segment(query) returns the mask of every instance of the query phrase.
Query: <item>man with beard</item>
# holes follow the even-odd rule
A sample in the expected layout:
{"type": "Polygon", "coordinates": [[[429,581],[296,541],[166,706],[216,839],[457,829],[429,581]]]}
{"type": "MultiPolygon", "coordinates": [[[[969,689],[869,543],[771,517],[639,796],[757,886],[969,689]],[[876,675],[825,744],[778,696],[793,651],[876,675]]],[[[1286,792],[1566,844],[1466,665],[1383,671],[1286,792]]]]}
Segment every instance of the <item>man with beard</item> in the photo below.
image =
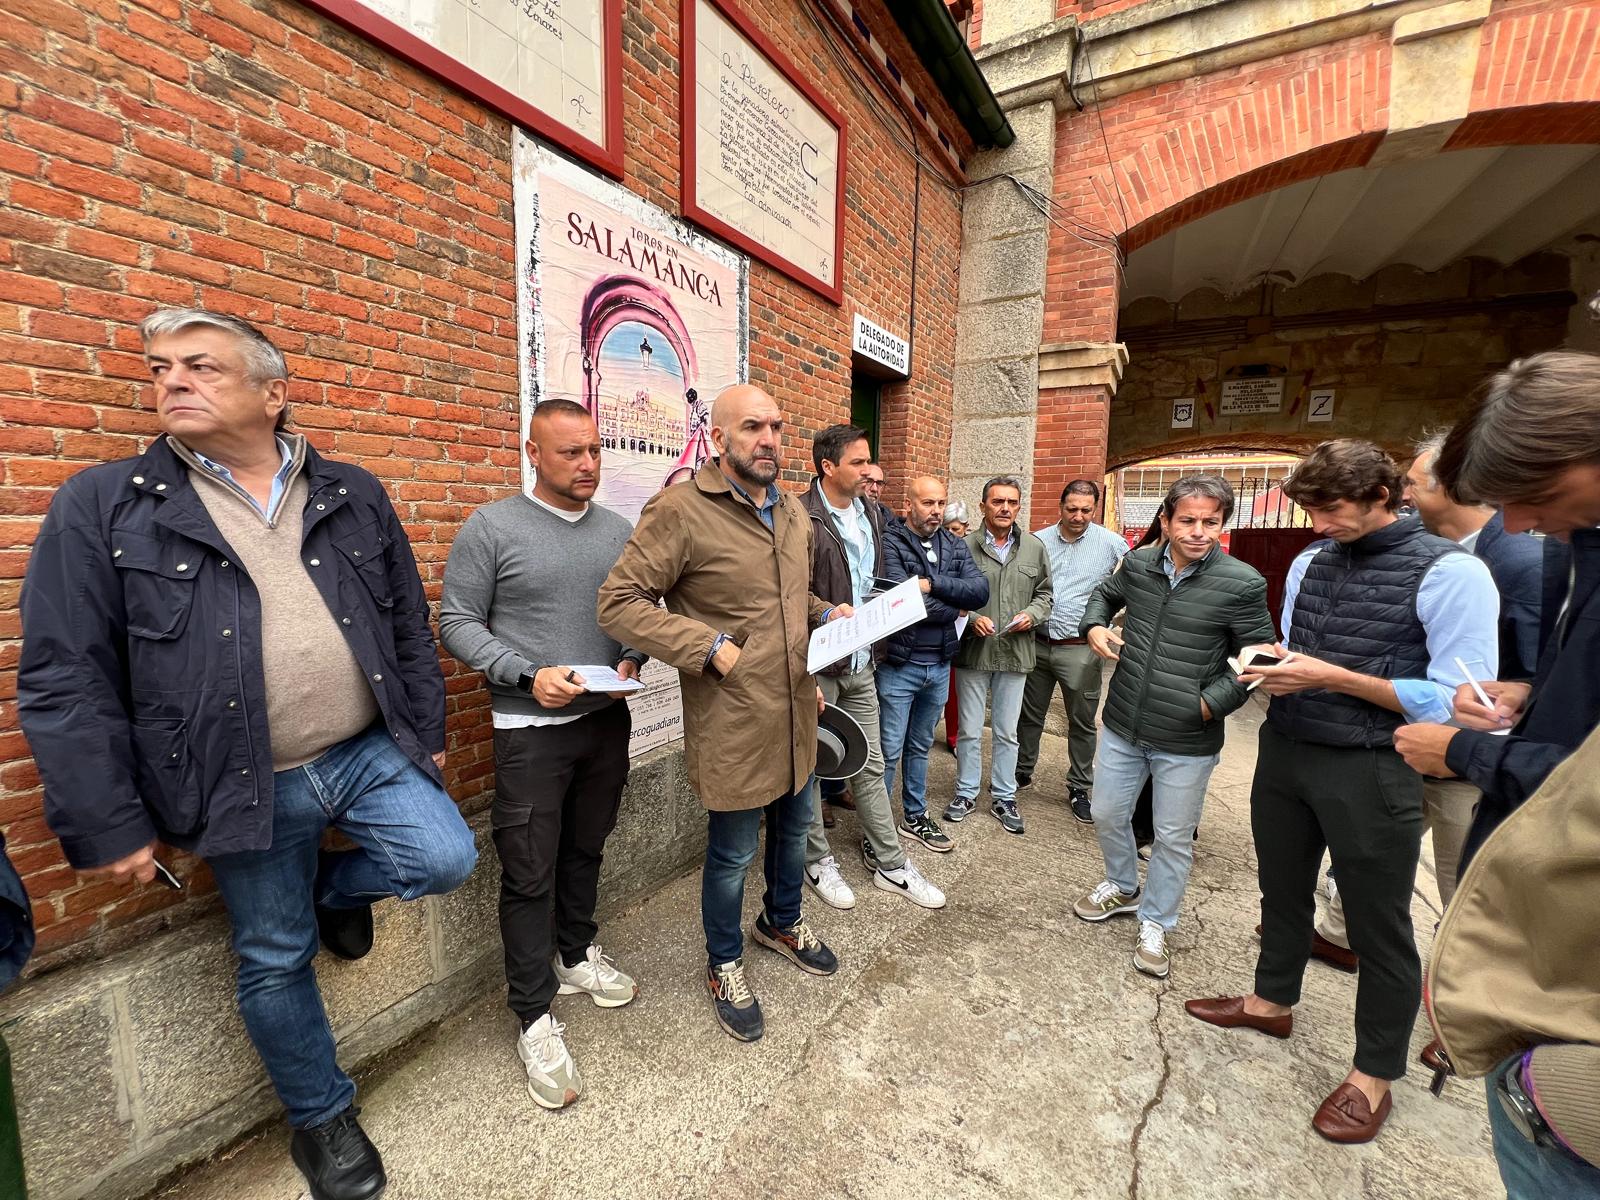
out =
{"type": "Polygon", "coordinates": [[[711,437],[718,457],[652,499],[599,594],[598,619],[603,631],[676,667],[682,678],[686,771],[709,814],[706,860],[702,875],[702,912],[708,956],[705,976],[716,1019],[729,1036],[747,1042],[762,1037],[765,1023],[744,971],[741,914],[747,868],[756,854],[765,813],[765,894],[752,937],[813,975],[831,975],[838,960],[800,915],[805,852],[812,807],[807,785],[816,762],[816,730],[823,697],[806,667],[810,629],[830,616],[850,616],[852,605],[829,606],[810,593],[811,522],[802,505],[776,487],[784,417],[772,397],[755,385],[734,385],[719,395],[713,407],[711,437]]]}
{"type": "Polygon", "coordinates": [[[927,613],[922,621],[887,638],[884,660],[877,673],[885,789],[892,798],[896,769],[901,771],[902,820],[899,831],[937,853],[953,850],[952,841],[926,812],[928,756],[941,709],[945,707],[951,676],[950,664],[959,645],[954,625],[962,612],[982,607],[988,601],[989,585],[973,561],[963,538],[940,526],[947,515],[945,484],[927,475],[911,480],[905,520],[884,530],[886,577],[897,583],[916,576],[927,613]]]}
{"type": "Polygon", "coordinates": [[[593,502],[601,471],[601,442],[594,418],[578,403],[557,399],[541,402],[530,419],[526,453],[537,478],[531,496],[519,495],[481,507],[466,522],[452,544],[444,579],[439,630],[447,651],[486,676],[492,697],[496,778],[491,824],[502,870],[499,909],[510,1006],[522,1024],[517,1050],[525,1066],[530,1097],[543,1108],[561,1108],[581,1095],[581,1078],[549,1008],[555,994],[586,994],[602,1008],[626,1005],[638,989],[600,950],[594,914],[604,842],[615,824],[629,767],[630,712],[622,695],[590,691],[575,664],[613,666],[624,679],[636,678],[644,656],[626,652],[596,626],[595,596],[632,532],[627,519],[593,502]]]}

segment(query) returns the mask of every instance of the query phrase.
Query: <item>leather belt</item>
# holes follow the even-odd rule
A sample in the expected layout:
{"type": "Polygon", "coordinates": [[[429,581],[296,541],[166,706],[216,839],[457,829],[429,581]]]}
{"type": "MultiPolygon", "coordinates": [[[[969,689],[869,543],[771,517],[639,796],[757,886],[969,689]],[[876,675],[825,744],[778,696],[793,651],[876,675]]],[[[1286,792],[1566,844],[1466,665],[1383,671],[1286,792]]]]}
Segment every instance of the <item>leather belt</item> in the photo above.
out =
{"type": "Polygon", "coordinates": [[[1083,645],[1087,644],[1087,639],[1082,637],[1058,639],[1040,635],[1036,635],[1036,640],[1053,646],[1083,645]]]}

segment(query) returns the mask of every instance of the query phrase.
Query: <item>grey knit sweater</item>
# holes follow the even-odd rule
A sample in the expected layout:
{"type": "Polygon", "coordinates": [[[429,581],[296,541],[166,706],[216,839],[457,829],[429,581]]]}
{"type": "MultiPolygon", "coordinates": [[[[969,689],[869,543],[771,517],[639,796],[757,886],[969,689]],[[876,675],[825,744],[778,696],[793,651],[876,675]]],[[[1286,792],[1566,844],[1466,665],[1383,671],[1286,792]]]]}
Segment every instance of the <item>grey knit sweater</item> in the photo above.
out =
{"type": "Polygon", "coordinates": [[[477,509],[455,537],[446,566],[440,615],[440,639],[453,657],[486,675],[496,713],[574,716],[599,709],[613,702],[603,694],[585,694],[559,710],[544,709],[533,697],[515,686],[521,673],[548,665],[618,664],[624,650],[596,625],[596,594],[633,531],[627,519],[593,502],[581,519],[569,523],[521,494],[477,509]]]}

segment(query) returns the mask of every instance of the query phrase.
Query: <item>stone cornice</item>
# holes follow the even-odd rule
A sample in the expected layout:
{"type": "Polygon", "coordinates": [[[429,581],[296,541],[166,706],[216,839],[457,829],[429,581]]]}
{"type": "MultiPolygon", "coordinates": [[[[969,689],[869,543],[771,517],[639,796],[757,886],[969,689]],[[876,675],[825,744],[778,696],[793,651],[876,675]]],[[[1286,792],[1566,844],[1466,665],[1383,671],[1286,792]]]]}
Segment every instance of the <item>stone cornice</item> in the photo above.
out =
{"type": "Polygon", "coordinates": [[[1105,343],[1080,341],[1041,345],[1039,359],[1039,389],[1103,386],[1113,395],[1116,391],[1128,360],[1127,346],[1120,342],[1105,343]]]}

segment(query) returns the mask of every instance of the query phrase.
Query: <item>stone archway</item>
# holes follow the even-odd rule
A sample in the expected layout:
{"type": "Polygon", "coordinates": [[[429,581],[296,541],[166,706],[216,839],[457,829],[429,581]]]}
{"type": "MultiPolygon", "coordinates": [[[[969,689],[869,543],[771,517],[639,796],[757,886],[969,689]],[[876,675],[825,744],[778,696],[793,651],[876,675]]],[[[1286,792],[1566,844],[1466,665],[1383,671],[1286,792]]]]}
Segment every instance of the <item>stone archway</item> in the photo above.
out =
{"type": "Polygon", "coordinates": [[[1378,6],[1351,4],[1186,6],[1135,4],[1093,21],[1064,18],[979,49],[978,56],[1019,137],[1008,151],[975,159],[969,173],[982,183],[965,208],[952,451],[952,494],[960,494],[994,466],[1022,467],[1039,495],[1105,467],[1112,397],[1128,360],[1117,336],[1121,261],[1128,252],[1206,214],[1306,178],[1484,145],[1600,142],[1600,57],[1588,52],[1600,36],[1600,5],[1534,0],[1457,0],[1453,3],[1378,6]]]}

